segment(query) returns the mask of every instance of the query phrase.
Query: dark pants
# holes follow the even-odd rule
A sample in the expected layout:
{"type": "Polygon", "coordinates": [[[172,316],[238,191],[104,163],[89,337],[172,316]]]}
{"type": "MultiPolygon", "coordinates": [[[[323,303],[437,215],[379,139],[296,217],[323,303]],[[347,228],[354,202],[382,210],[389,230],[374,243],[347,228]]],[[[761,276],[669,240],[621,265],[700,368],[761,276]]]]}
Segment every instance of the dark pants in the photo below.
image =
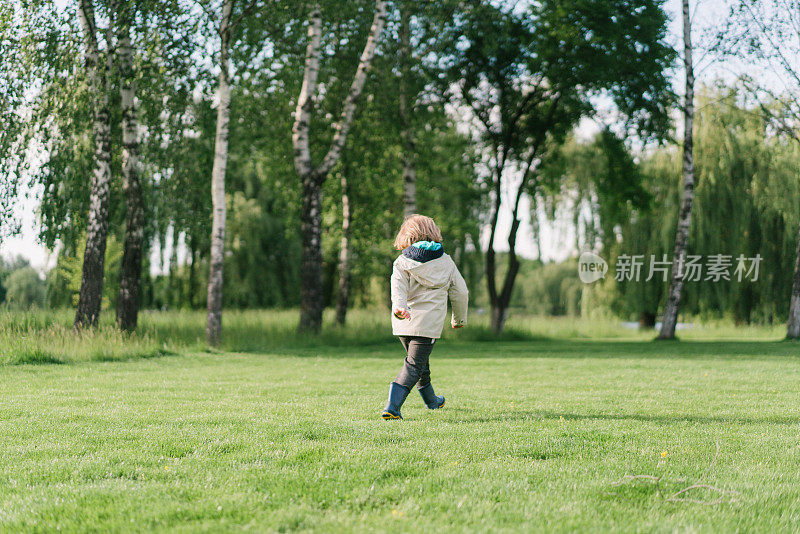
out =
{"type": "Polygon", "coordinates": [[[433,349],[434,339],[425,337],[409,336],[398,336],[407,353],[403,367],[395,378],[394,382],[410,389],[416,384],[419,388],[423,388],[431,383],[429,361],[429,357],[433,349]]]}

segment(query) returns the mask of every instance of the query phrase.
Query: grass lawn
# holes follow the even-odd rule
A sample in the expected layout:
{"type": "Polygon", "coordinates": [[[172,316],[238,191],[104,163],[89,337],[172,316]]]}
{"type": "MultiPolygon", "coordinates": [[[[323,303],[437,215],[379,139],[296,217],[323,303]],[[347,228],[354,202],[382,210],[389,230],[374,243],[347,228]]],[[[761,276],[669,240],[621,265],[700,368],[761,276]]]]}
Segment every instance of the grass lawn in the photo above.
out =
{"type": "Polygon", "coordinates": [[[800,524],[800,345],[771,341],[709,341],[653,342],[636,334],[632,339],[551,339],[505,342],[441,341],[431,359],[435,387],[448,398],[444,410],[428,412],[414,391],[404,407],[405,422],[385,422],[378,417],[389,383],[402,362],[400,343],[379,341],[363,346],[314,346],[247,352],[180,351],[175,355],[146,359],[0,367],[0,433],[4,444],[0,463],[0,531],[156,530],[199,531],[495,531],[794,531],[800,524]]]}

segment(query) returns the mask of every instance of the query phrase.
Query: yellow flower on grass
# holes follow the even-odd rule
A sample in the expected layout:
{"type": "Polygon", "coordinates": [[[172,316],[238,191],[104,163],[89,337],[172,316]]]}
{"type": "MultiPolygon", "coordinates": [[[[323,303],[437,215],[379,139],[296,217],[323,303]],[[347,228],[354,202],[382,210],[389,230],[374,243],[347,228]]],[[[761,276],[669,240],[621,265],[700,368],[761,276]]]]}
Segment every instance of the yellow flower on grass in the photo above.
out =
{"type": "Polygon", "coordinates": [[[668,453],[665,449],[661,454],[662,458],[666,458],[668,453]]]}
{"type": "Polygon", "coordinates": [[[392,511],[392,515],[396,517],[400,517],[404,516],[404,512],[395,509],[393,510],[392,511]]]}
{"type": "Polygon", "coordinates": [[[171,468],[167,465],[165,465],[164,468],[165,471],[169,471],[170,469],[171,468]]]}

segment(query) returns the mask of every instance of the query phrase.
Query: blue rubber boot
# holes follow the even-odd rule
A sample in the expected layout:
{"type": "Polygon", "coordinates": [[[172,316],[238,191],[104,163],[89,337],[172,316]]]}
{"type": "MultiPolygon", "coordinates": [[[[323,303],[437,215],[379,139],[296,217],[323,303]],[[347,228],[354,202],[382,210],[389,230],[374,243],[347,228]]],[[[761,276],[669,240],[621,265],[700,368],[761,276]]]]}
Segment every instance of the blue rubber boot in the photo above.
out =
{"type": "Polygon", "coordinates": [[[445,396],[437,396],[431,383],[422,388],[419,388],[419,392],[428,409],[432,410],[442,408],[445,403],[445,396]]]}
{"type": "Polygon", "coordinates": [[[403,420],[400,409],[409,393],[409,389],[399,384],[392,382],[390,385],[388,402],[381,415],[383,419],[387,420],[398,419],[403,420]]]}

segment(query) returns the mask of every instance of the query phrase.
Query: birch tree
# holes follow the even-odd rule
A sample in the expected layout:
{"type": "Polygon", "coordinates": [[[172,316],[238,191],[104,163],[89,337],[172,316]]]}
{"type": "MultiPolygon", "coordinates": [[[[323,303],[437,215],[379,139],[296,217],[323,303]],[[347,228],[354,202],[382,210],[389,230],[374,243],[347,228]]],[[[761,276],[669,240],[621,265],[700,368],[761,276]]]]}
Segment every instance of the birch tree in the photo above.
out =
{"type": "Polygon", "coordinates": [[[118,326],[123,330],[130,331],[136,329],[139,307],[139,296],[144,239],[144,207],[138,167],[139,139],[137,111],[135,103],[135,86],[133,64],[134,50],[131,40],[132,6],[117,1],[116,6],[118,8],[116,29],[122,115],[122,181],[126,204],[126,225],[120,277],[120,285],[116,318],[118,326]]]}
{"type": "Polygon", "coordinates": [[[322,17],[319,3],[313,5],[309,21],[303,79],[297,102],[292,133],[294,152],[294,165],[301,182],[302,193],[301,226],[303,253],[301,269],[301,305],[300,330],[319,332],[322,323],[323,297],[321,234],[322,186],[328,175],[340,158],[367,75],[367,71],[371,65],[384,23],[386,12],[386,0],[376,0],[371,28],[339,117],[333,126],[334,134],[330,146],[321,162],[315,165],[312,160],[309,136],[320,67],[320,58],[322,31],[322,17]]]}
{"type": "Polygon", "coordinates": [[[217,92],[217,118],[211,186],[212,208],[212,223],[209,266],[206,336],[209,344],[217,345],[221,338],[223,276],[226,217],[225,179],[228,154],[231,94],[231,47],[234,31],[240,22],[259,5],[258,0],[252,0],[246,4],[235,18],[233,16],[236,0],[222,0],[218,30],[220,45],[218,60],[219,74],[217,92]]]}
{"type": "Polygon", "coordinates": [[[232,16],[234,0],[223,0],[221,18],[219,26],[220,46],[218,61],[219,72],[217,94],[217,117],[213,167],[211,183],[212,211],[212,223],[208,288],[206,333],[208,343],[215,346],[219,343],[221,335],[224,250],[226,217],[225,176],[228,153],[228,138],[230,114],[230,48],[232,32],[232,16]]]}
{"type": "Polygon", "coordinates": [[[342,210],[342,235],[340,245],[338,271],[339,269],[339,276],[336,305],[336,321],[340,326],[344,326],[346,321],[346,316],[350,298],[351,275],[350,268],[350,258],[351,254],[350,245],[350,233],[351,215],[349,186],[346,174],[342,171],[340,182],[342,190],[341,198],[342,210]]]}
{"type": "MultiPolygon", "coordinates": [[[[78,15],[83,32],[84,46],[84,68],[86,72],[87,89],[92,98],[94,157],[94,168],[91,185],[89,214],[86,231],[86,244],[84,256],[80,291],[74,324],[75,328],[96,325],[101,307],[109,212],[109,201],[111,174],[110,162],[111,158],[109,100],[109,73],[106,65],[102,63],[98,43],[94,6],[91,0],[78,0],[78,15]]],[[[113,28],[113,15],[106,34],[107,44],[111,44],[113,28]]],[[[110,45],[107,53],[108,62],[113,54],[110,45]]]]}
{"type": "Polygon", "coordinates": [[[693,156],[694,98],[695,80],[693,62],[693,52],[691,28],[691,18],[689,0],[682,0],[683,30],[683,45],[684,49],[683,60],[685,72],[685,88],[683,110],[684,121],[683,144],[683,164],[682,168],[683,180],[681,199],[674,246],[670,280],[659,339],[674,339],[683,288],[683,266],[686,259],[688,239],[691,220],[695,186],[695,170],[693,156]]]}

